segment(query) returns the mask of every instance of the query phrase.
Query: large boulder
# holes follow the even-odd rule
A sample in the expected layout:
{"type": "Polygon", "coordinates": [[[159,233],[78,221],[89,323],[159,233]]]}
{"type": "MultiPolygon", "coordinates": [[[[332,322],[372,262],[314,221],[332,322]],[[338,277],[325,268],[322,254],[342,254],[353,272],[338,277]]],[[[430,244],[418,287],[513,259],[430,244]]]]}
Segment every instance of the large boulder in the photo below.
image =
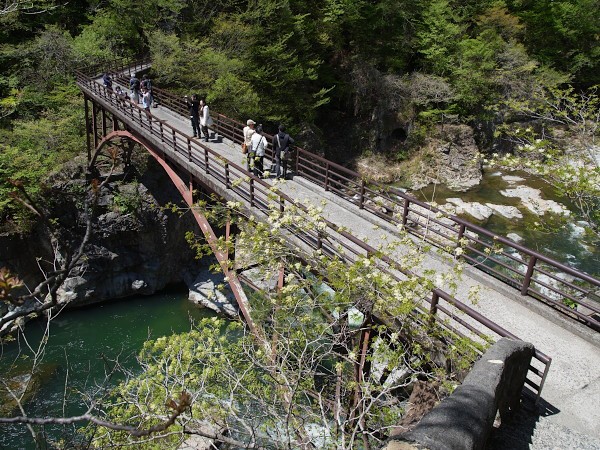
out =
{"type": "Polygon", "coordinates": [[[411,182],[413,188],[417,189],[431,183],[441,183],[447,185],[451,190],[464,191],[478,184],[482,178],[482,168],[479,159],[479,150],[475,141],[472,128],[466,125],[447,125],[438,129],[426,142],[421,155],[421,166],[420,171],[413,175],[411,182]]]}

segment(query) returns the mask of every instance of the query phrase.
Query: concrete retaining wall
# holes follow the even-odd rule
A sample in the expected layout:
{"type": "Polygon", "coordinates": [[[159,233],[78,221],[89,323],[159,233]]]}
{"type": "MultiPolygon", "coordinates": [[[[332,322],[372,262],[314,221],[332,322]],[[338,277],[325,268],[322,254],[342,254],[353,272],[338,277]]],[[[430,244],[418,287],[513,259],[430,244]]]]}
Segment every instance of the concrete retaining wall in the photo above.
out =
{"type": "Polygon", "coordinates": [[[476,364],[460,386],[423,418],[413,430],[390,439],[383,450],[402,450],[426,448],[432,450],[451,450],[483,449],[491,432],[497,411],[503,419],[511,411],[518,407],[523,386],[534,349],[533,345],[522,341],[502,338],[488,350],[476,364]]]}

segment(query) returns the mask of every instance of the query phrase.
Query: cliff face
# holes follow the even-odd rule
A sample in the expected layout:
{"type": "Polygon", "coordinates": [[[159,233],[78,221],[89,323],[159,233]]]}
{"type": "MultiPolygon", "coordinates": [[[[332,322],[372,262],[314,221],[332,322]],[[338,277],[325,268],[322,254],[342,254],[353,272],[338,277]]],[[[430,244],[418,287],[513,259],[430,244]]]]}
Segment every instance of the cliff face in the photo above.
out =
{"type": "MultiPolygon", "coordinates": [[[[163,207],[168,204],[181,202],[180,195],[160,167],[150,158],[138,155],[138,163],[128,173],[116,174],[115,181],[108,183],[100,194],[99,204],[93,219],[93,234],[86,248],[81,263],[59,290],[60,302],[69,301],[71,305],[79,306],[137,294],[151,294],[162,289],[169,283],[182,282],[185,272],[196,273],[199,265],[185,238],[186,232],[196,230],[195,222],[189,213],[180,216],[163,207]]],[[[74,161],[49,180],[52,186],[53,197],[50,202],[50,215],[60,222],[63,235],[74,245],[81,241],[84,232],[86,217],[77,194],[85,189],[86,183],[81,161],[74,161]]],[[[7,266],[30,286],[41,280],[42,273],[38,267],[37,258],[47,261],[62,257],[61,248],[54,254],[47,233],[38,226],[27,236],[6,235],[0,236],[0,267],[7,266]]],[[[51,264],[41,263],[47,270],[51,264]]]]}

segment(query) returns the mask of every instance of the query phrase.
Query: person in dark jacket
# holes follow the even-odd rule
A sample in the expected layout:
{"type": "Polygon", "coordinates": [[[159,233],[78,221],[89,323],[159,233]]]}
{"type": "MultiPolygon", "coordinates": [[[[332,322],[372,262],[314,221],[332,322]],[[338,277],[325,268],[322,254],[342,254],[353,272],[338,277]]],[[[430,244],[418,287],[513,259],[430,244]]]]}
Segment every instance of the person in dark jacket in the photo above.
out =
{"type": "Polygon", "coordinates": [[[190,118],[193,131],[193,137],[200,137],[199,112],[200,101],[197,95],[193,94],[190,101],[187,95],[184,98],[186,105],[189,109],[190,118]]]}
{"type": "Polygon", "coordinates": [[[295,142],[285,131],[285,126],[281,123],[278,128],[279,132],[273,137],[273,147],[275,159],[275,176],[277,179],[281,179],[280,170],[281,166],[283,170],[283,178],[285,179],[287,175],[287,168],[291,150],[290,146],[295,142]]]}
{"type": "Polygon", "coordinates": [[[110,73],[104,73],[103,76],[103,83],[106,88],[110,90],[112,90],[112,79],[109,74],[110,73]]]}
{"type": "Polygon", "coordinates": [[[133,74],[129,82],[131,94],[131,98],[135,103],[139,103],[140,95],[140,87],[141,87],[139,79],[137,78],[135,74],[133,74]]]}

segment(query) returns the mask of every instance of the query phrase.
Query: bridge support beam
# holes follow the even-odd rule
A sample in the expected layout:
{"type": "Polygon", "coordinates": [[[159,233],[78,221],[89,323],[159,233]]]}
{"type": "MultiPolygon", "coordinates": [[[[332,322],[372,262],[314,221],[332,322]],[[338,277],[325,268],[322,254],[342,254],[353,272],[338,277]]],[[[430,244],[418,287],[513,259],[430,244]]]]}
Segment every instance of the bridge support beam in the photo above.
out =
{"type": "MultiPolygon", "coordinates": [[[[220,248],[218,238],[207,219],[198,208],[194,206],[193,191],[193,183],[184,181],[167,162],[163,156],[154,150],[146,140],[137,136],[126,130],[117,130],[106,135],[98,144],[87,169],[92,171],[99,155],[103,148],[113,139],[128,139],[139,144],[146,149],[163,168],[184,199],[218,261],[225,277],[236,299],[239,308],[251,333],[258,339],[264,342],[264,337],[261,331],[256,326],[250,315],[250,306],[242,285],[233,267],[230,267],[229,250],[220,248]]],[[[229,222],[225,232],[229,241],[234,230],[234,226],[229,222]]]]}
{"type": "Polygon", "coordinates": [[[84,94],[84,99],[85,121],[86,137],[87,155],[87,159],[88,163],[90,162],[92,153],[90,130],[91,125],[90,121],[89,106],[89,100],[88,96],[84,94]]]}

